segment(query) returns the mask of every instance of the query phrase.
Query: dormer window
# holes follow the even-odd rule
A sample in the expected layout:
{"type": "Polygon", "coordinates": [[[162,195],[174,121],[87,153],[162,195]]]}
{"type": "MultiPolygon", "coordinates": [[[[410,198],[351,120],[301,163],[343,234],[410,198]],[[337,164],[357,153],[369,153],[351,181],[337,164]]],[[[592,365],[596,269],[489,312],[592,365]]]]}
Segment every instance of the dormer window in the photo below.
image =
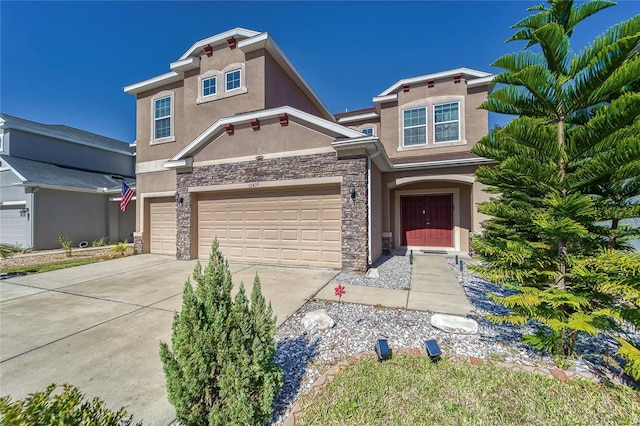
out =
{"type": "Polygon", "coordinates": [[[226,92],[238,89],[241,87],[241,70],[237,69],[226,73],[225,72],[226,92]]]}
{"type": "Polygon", "coordinates": [[[442,104],[434,106],[434,143],[448,142],[460,140],[459,111],[459,102],[454,102],[452,103],[442,104]]]}
{"type": "Polygon", "coordinates": [[[216,94],[217,92],[217,77],[215,76],[213,77],[207,78],[202,80],[202,93],[203,97],[211,96],[216,94]]]}
{"type": "Polygon", "coordinates": [[[403,145],[405,146],[426,145],[427,141],[426,122],[426,108],[407,109],[403,111],[403,145]]]}

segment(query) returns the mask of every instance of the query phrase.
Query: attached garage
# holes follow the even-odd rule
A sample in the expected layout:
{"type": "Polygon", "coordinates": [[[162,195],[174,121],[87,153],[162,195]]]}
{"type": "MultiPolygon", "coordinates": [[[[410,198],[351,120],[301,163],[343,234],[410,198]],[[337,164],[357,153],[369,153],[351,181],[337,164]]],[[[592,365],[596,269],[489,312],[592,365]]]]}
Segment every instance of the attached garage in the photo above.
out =
{"type": "Polygon", "coordinates": [[[209,256],[213,239],[217,238],[223,253],[227,259],[240,261],[339,268],[341,267],[341,200],[338,186],[333,187],[298,190],[203,194],[198,197],[198,258],[205,258],[209,256]]]}
{"type": "Polygon", "coordinates": [[[150,234],[150,242],[149,240],[150,253],[161,254],[176,255],[176,204],[175,200],[169,199],[151,200],[149,204],[150,234]]]}
{"type": "Polygon", "coordinates": [[[30,216],[25,213],[25,204],[7,205],[0,206],[0,243],[14,245],[18,245],[24,248],[30,248],[32,244],[29,235],[30,216]]]}

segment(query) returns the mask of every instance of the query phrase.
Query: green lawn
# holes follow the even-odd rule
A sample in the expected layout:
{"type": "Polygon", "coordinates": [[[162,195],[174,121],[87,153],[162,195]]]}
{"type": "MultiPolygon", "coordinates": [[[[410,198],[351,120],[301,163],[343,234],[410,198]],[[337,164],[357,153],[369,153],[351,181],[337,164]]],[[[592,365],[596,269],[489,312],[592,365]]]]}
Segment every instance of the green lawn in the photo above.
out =
{"type": "Polygon", "coordinates": [[[98,262],[103,259],[95,257],[97,258],[86,258],[68,261],[64,262],[52,263],[41,265],[37,265],[25,267],[18,268],[2,269],[1,272],[4,273],[12,273],[16,272],[35,273],[46,272],[61,269],[84,265],[98,262]]]}
{"type": "Polygon", "coordinates": [[[565,383],[536,374],[513,372],[489,364],[475,365],[444,360],[433,365],[427,357],[407,356],[400,355],[382,363],[372,359],[363,359],[340,373],[336,378],[305,399],[302,405],[301,425],[507,425],[603,425],[640,424],[640,393],[627,387],[598,385],[581,379],[565,383]]]}

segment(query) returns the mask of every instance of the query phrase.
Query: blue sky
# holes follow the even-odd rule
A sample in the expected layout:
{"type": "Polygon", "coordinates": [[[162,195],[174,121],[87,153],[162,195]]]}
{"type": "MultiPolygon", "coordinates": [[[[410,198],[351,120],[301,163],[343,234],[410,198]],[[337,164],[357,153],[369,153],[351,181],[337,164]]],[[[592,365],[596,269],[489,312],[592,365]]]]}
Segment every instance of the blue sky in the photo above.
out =
{"type": "MultiPolygon", "coordinates": [[[[490,64],[501,55],[521,49],[522,43],[503,43],[513,32],[509,27],[526,15],[525,9],[542,1],[535,1],[309,2],[190,2],[159,1],[63,2],[2,1],[0,5],[0,112],[49,124],[64,124],[130,142],[135,141],[135,98],[122,92],[124,86],[168,72],[170,63],[176,60],[196,41],[238,26],[270,33],[328,108],[334,113],[373,106],[370,99],[401,79],[461,67],[497,72],[490,64]]],[[[577,29],[572,40],[573,50],[578,50],[610,26],[640,13],[640,0],[621,0],[619,4],[591,17],[577,29]]],[[[492,123],[504,121],[493,116],[492,123]]]]}

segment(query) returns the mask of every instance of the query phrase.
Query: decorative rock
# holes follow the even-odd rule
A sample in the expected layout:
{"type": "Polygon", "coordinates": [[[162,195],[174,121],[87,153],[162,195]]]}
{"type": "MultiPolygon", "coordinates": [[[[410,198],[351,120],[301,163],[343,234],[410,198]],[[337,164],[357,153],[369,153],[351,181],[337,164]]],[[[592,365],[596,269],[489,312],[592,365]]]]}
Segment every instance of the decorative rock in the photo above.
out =
{"type": "Polygon", "coordinates": [[[306,330],[326,330],[331,328],[335,326],[335,322],[327,313],[326,309],[318,309],[320,310],[311,311],[306,314],[302,319],[302,324],[306,330]]]}
{"type": "Polygon", "coordinates": [[[440,314],[434,314],[431,318],[431,326],[450,333],[465,334],[478,334],[478,324],[475,320],[452,315],[440,314]]]}

